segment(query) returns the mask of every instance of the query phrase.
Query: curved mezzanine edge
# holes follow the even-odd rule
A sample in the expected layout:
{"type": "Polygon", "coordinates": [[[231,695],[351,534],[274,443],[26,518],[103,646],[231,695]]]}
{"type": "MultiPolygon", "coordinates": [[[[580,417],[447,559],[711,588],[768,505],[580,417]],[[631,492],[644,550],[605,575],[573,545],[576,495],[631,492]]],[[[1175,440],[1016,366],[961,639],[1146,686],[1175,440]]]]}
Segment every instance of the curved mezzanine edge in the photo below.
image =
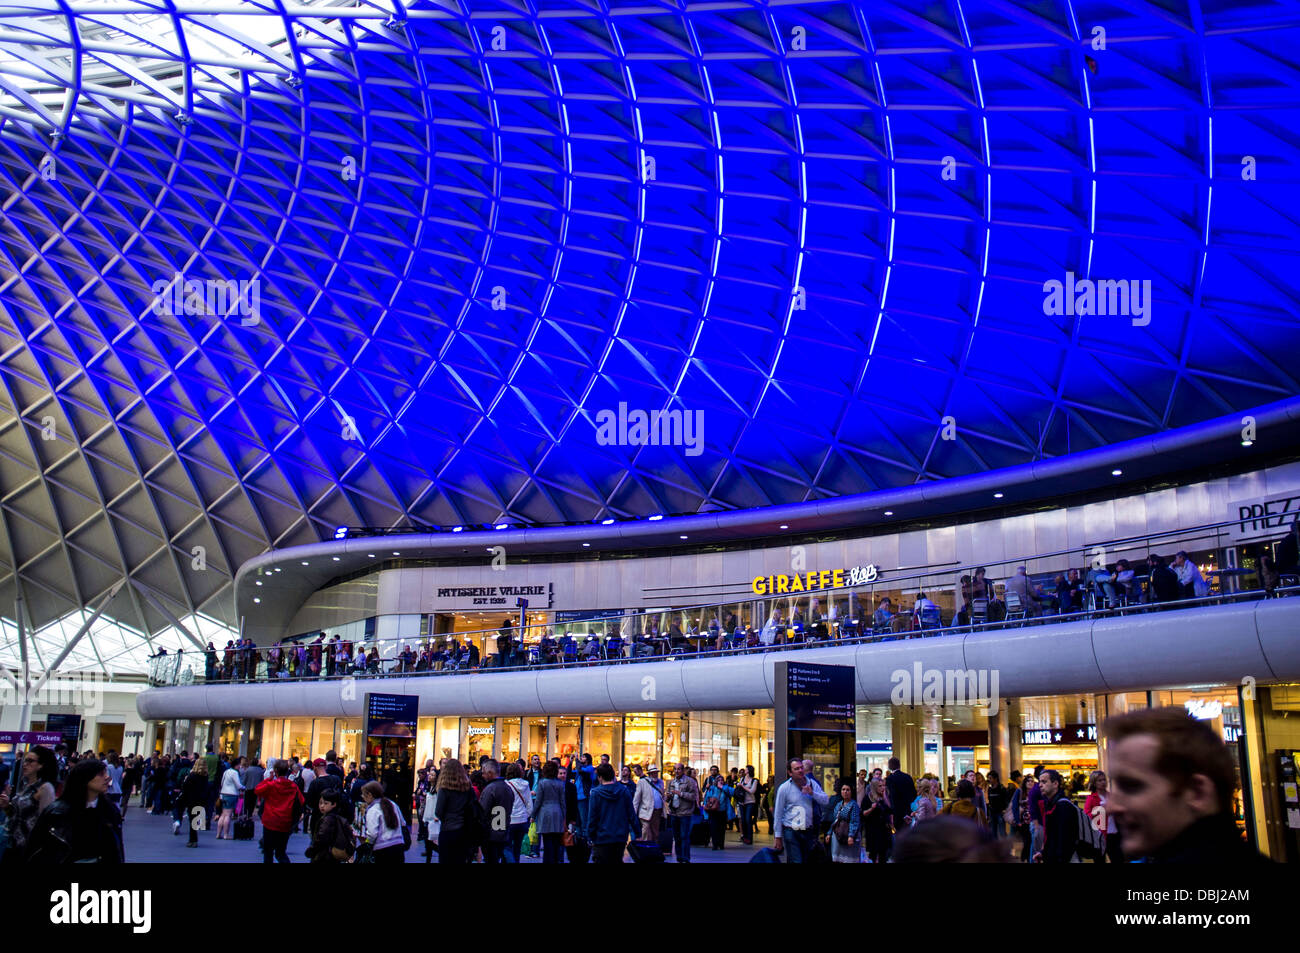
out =
{"type": "Polygon", "coordinates": [[[146,720],[188,718],[360,717],[366,691],[418,695],[420,715],[551,715],[773,707],[773,664],[781,660],[855,666],[858,704],[889,704],[897,670],[923,669],[997,672],[997,694],[1004,697],[1081,692],[1116,692],[1195,684],[1233,684],[1250,675],[1261,683],[1300,679],[1300,599],[1278,599],[1019,628],[999,633],[981,632],[887,642],[782,650],[736,657],[709,657],[536,671],[477,672],[448,677],[412,676],[256,684],[225,684],[151,689],[137,696],[137,711],[146,720]]]}

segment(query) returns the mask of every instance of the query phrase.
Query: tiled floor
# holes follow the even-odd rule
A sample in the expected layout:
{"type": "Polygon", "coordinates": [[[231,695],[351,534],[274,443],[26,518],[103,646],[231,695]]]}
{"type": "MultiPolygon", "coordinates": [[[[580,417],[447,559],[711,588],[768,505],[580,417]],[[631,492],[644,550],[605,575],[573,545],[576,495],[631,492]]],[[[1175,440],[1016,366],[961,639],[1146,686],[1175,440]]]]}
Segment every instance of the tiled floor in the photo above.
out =
{"type": "MultiPolygon", "coordinates": [[[[133,803],[124,820],[124,838],[127,861],[131,863],[259,863],[263,858],[256,842],[262,831],[258,823],[256,837],[251,841],[217,840],[214,830],[200,831],[198,835],[199,846],[193,849],[187,848],[186,829],[173,835],[171,816],[152,816],[133,803]]],[[[691,863],[746,863],[757,849],[771,846],[772,838],[764,833],[757,836],[753,847],[740,845],[738,833],[728,832],[725,850],[713,851],[708,846],[692,848],[691,863]]],[[[299,833],[291,837],[288,852],[292,863],[308,862],[303,855],[308,845],[307,835],[299,833]]],[[[407,856],[407,863],[424,863],[423,846],[415,842],[407,856]]],[[[523,863],[540,863],[535,859],[525,857],[523,863]]]]}

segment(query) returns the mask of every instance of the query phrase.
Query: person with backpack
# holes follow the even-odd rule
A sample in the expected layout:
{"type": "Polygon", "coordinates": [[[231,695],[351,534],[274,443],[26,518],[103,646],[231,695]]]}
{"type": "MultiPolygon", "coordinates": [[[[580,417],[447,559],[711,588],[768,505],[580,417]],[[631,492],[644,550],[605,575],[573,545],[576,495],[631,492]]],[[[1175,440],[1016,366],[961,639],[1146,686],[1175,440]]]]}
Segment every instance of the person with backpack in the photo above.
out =
{"type": "Polygon", "coordinates": [[[469,864],[480,841],[482,825],[482,806],[474,794],[468,774],[458,759],[448,759],[439,775],[434,813],[440,825],[439,838],[439,863],[444,864],[469,864]]]}
{"type": "Polygon", "coordinates": [[[1040,795],[1038,801],[1041,813],[1043,836],[1042,848],[1033,858],[1035,862],[1052,863],[1070,863],[1074,857],[1079,840],[1079,825],[1080,813],[1065,793],[1062,776],[1055,769],[1047,769],[1039,776],[1040,795]]]}
{"type": "Polygon", "coordinates": [[[362,791],[362,798],[365,805],[365,819],[364,838],[369,847],[374,863],[405,863],[405,851],[409,846],[409,831],[393,802],[384,796],[383,785],[375,780],[366,784],[362,791]]]}
{"type": "Polygon", "coordinates": [[[713,850],[723,850],[725,846],[725,833],[728,816],[727,807],[735,789],[726,783],[725,777],[718,773],[718,766],[713,766],[702,795],[704,809],[708,820],[713,850]]]}
{"type": "Polygon", "coordinates": [[[254,789],[254,796],[263,800],[262,819],[263,828],[262,845],[265,863],[273,863],[273,858],[280,863],[290,863],[287,847],[291,834],[296,827],[304,805],[303,795],[295,783],[289,780],[289,763],[283,759],[275,761],[273,778],[265,780],[254,789]]]}
{"type": "Polygon", "coordinates": [[[320,792],[317,803],[320,817],[320,821],[314,834],[307,855],[314,864],[348,863],[355,852],[351,823],[342,817],[337,809],[342,795],[338,788],[329,788],[320,792]]]}

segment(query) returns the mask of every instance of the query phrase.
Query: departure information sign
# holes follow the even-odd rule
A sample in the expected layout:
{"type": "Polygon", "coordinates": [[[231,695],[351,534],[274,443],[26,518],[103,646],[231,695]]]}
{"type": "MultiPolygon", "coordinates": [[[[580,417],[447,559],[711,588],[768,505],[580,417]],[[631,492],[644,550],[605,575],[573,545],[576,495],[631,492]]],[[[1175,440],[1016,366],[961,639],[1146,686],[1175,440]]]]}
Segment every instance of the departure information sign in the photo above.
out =
{"type": "Polygon", "coordinates": [[[366,712],[365,735],[369,737],[415,738],[418,719],[418,696],[374,693],[367,693],[365,697],[365,708],[366,712]]]}
{"type": "Polygon", "coordinates": [[[850,666],[835,666],[788,662],[786,668],[787,730],[818,732],[856,732],[854,668],[850,666]]]}

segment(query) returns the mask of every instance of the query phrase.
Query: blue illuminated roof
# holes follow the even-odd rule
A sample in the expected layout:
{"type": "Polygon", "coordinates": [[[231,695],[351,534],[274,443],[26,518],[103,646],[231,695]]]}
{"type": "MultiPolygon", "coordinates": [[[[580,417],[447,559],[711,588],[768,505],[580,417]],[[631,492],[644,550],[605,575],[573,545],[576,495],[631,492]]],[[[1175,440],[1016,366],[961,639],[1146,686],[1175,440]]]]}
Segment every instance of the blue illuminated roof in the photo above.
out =
{"type": "MultiPolygon", "coordinates": [[[[812,3],[252,3],[103,4],[41,0],[0,10],[0,414],[0,479],[4,510],[2,606],[20,576],[33,621],[57,620],[130,573],[176,613],[234,621],[229,579],[241,562],[267,549],[332,538],[338,526],[528,524],[767,506],[941,479],[1077,452],[1233,413],[1297,394],[1300,3],[842,2],[812,3]],[[1077,279],[1151,282],[1146,317],[1046,314],[1044,282],[1077,279]],[[699,447],[602,445],[597,414],[630,410],[703,412],[699,447]],[[200,298],[167,290],[178,276],[202,284],[200,298]]],[[[167,617],[126,589],[112,615],[148,632],[167,628],[167,617]]]]}

